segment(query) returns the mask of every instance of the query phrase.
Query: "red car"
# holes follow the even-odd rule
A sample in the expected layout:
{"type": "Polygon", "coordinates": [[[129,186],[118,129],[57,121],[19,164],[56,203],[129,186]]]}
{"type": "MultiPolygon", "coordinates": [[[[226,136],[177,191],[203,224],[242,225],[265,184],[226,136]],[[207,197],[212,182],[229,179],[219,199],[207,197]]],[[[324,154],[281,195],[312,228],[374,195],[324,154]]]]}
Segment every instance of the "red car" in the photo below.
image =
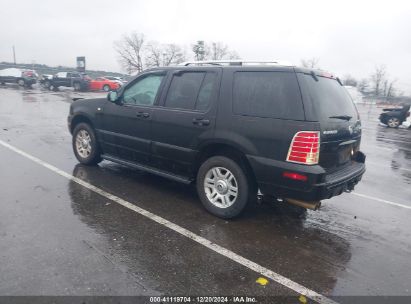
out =
{"type": "Polygon", "coordinates": [[[120,86],[118,82],[107,79],[103,77],[99,77],[95,79],[90,81],[89,84],[89,89],[92,90],[103,90],[107,92],[107,91],[114,90],[118,89],[120,86]]]}

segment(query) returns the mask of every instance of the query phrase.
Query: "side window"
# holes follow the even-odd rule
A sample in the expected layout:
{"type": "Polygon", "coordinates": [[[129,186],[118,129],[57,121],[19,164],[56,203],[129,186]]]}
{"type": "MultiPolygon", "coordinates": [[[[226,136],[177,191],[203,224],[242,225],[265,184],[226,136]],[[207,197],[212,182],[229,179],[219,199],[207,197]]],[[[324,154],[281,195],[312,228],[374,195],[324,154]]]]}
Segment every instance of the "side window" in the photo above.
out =
{"type": "Polygon", "coordinates": [[[198,97],[195,108],[196,110],[203,111],[207,110],[213,97],[213,93],[216,92],[216,86],[217,74],[208,72],[205,77],[202,86],[198,95],[198,97]]]}
{"type": "Polygon", "coordinates": [[[194,109],[202,111],[207,109],[211,99],[215,84],[216,77],[216,73],[196,72],[185,72],[180,75],[174,75],[171,82],[165,102],[165,106],[171,108],[194,110],[194,109]]]}
{"type": "Polygon", "coordinates": [[[300,91],[295,73],[289,72],[234,72],[233,97],[233,113],[248,116],[293,119],[299,120],[304,119],[304,115],[300,91]]]}
{"type": "Polygon", "coordinates": [[[125,89],[123,96],[123,102],[127,104],[140,105],[149,105],[147,106],[153,105],[157,95],[159,88],[164,77],[164,74],[151,74],[139,80],[133,84],[129,87],[125,89]]]}

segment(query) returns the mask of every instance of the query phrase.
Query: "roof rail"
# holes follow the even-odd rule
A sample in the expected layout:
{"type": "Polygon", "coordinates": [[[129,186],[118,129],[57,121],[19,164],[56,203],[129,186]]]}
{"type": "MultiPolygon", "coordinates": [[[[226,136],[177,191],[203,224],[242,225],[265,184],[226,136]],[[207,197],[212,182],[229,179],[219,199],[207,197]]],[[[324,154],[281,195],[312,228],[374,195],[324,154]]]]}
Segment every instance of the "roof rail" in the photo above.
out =
{"type": "Polygon", "coordinates": [[[203,61],[190,61],[181,63],[182,66],[198,65],[202,66],[203,65],[207,65],[228,66],[234,66],[253,65],[275,65],[290,66],[294,66],[288,62],[284,61],[259,61],[237,60],[205,60],[203,61]]]}

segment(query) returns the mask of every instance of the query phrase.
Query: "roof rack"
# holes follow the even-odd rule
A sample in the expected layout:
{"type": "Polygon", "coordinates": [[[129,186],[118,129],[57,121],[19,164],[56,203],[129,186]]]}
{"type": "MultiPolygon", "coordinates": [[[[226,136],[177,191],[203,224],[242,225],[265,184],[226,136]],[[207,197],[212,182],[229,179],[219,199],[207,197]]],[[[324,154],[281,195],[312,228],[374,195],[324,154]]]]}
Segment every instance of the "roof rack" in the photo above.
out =
{"type": "Polygon", "coordinates": [[[190,61],[181,63],[182,66],[198,65],[202,66],[203,65],[207,65],[228,66],[234,66],[253,65],[275,65],[290,66],[294,66],[288,62],[284,61],[257,61],[235,60],[206,60],[204,61],[190,61]]]}

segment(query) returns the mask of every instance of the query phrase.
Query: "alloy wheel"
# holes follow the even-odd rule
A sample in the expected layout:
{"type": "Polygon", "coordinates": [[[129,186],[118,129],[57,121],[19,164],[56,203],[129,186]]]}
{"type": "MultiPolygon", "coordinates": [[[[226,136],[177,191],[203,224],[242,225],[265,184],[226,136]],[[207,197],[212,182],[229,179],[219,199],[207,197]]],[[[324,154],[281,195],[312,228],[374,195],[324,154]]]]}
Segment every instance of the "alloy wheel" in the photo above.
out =
{"type": "Polygon", "coordinates": [[[233,205],[236,200],[238,196],[238,184],[236,179],[234,175],[231,171],[226,168],[222,167],[212,167],[206,174],[204,181],[204,190],[207,197],[210,202],[215,206],[221,208],[227,208],[233,205]]]}

